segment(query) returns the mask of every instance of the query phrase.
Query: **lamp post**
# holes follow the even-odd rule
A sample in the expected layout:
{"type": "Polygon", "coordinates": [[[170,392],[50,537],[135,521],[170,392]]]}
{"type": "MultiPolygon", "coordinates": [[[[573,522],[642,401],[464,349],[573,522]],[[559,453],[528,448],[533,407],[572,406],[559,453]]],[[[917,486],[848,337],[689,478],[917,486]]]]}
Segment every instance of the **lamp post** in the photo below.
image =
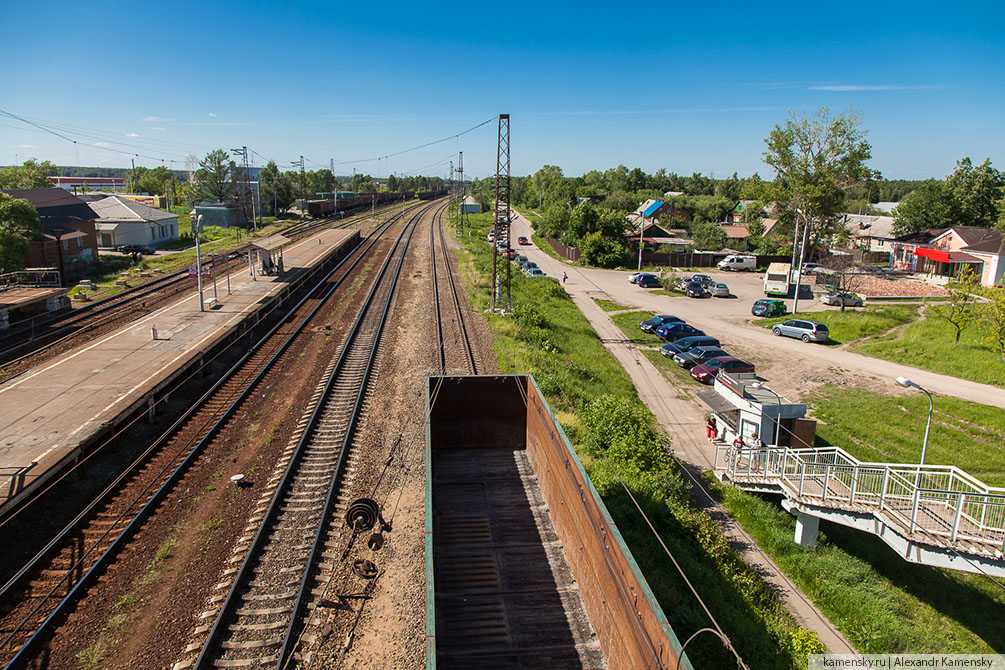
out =
{"type": "Polygon", "coordinates": [[[930,402],[930,407],[924,437],[923,445],[919,467],[919,479],[920,477],[920,466],[924,466],[931,422],[934,407],[934,403],[931,394],[924,388],[918,384],[902,376],[896,379],[897,384],[905,388],[915,388],[920,390],[926,394],[930,402]]]}
{"type": "Polygon", "coordinates": [[[775,433],[773,441],[773,446],[778,447],[779,437],[780,420],[781,396],[766,386],[761,381],[756,381],[751,384],[752,387],[758,389],[767,391],[775,396],[778,410],[774,419],[775,423],[775,433]]]}
{"type": "Polygon", "coordinates": [[[197,215],[194,230],[196,238],[196,249],[197,253],[196,264],[196,272],[199,297],[199,302],[200,312],[204,312],[203,288],[201,266],[201,251],[200,242],[202,223],[202,215],[197,215]]]}

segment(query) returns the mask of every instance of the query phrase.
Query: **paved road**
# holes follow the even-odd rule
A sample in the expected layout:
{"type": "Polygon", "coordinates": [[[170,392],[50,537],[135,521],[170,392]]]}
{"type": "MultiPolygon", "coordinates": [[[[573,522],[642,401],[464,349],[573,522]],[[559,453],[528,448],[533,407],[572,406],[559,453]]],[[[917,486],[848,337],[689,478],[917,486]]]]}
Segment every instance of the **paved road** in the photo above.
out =
{"type": "MultiPolygon", "coordinates": [[[[620,304],[654,312],[676,315],[721,340],[727,350],[755,363],[759,374],[777,392],[796,398],[820,382],[834,380],[870,388],[888,388],[890,393],[904,393],[893,381],[900,376],[905,376],[934,393],[1005,408],[1005,388],[990,386],[858,354],[836,347],[802,342],[793,338],[775,337],[769,330],[748,324],[750,304],[763,296],[761,276],[755,273],[706,272],[717,280],[726,282],[736,298],[712,298],[701,300],[657,294],[628,283],[627,272],[574,267],[563,264],[535,248],[522,247],[520,251],[536,262],[549,275],[561,278],[564,271],[568,276],[566,287],[571,292],[588,292],[597,297],[606,296],[620,304]]],[[[529,222],[521,215],[514,220],[514,237],[532,234],[529,222]]],[[[839,308],[823,306],[818,302],[800,300],[800,309],[826,310],[839,308]]]]}
{"type": "MultiPolygon", "coordinates": [[[[968,382],[836,349],[773,336],[767,329],[747,325],[750,303],[763,296],[759,275],[709,272],[717,280],[727,282],[737,298],[696,300],[653,294],[628,283],[625,272],[580,268],[566,265],[534,247],[521,247],[521,251],[551,276],[560,278],[567,272],[566,290],[632,379],[638,393],[672,441],[674,452],[695,484],[695,498],[721,526],[732,544],[778,596],[800,624],[815,632],[832,653],[854,653],[855,649],[756,543],[701,486],[697,475],[713,466],[714,450],[703,435],[705,408],[693,398],[694,388],[675,388],[634,345],[630,344],[604,311],[595,304],[593,297],[606,297],[621,304],[676,315],[720,338],[729,347],[758,353],[763,359],[765,350],[777,361],[764,369],[775,378],[769,380],[774,389],[797,396],[802,391],[800,381],[785,372],[819,366],[831,375],[847,375],[849,382],[868,380],[871,385],[905,375],[932,391],[1005,407],[1005,390],[968,382]]],[[[518,215],[513,221],[512,239],[522,235],[530,237],[532,230],[526,218],[518,215]]],[[[830,309],[817,303],[809,303],[813,309],[830,309]]]]}

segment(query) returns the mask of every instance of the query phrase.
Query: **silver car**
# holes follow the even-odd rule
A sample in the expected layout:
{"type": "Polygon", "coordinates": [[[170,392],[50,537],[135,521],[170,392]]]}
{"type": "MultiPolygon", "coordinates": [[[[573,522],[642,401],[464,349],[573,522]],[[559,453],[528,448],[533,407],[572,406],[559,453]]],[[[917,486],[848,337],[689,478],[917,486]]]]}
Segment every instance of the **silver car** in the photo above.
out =
{"type": "Polygon", "coordinates": [[[725,283],[715,282],[709,288],[710,291],[713,297],[730,297],[731,295],[730,291],[728,287],[725,283]]]}
{"type": "Polygon", "coordinates": [[[772,327],[772,332],[777,336],[783,336],[792,337],[800,339],[804,342],[825,342],[829,340],[829,332],[827,326],[822,323],[813,321],[797,319],[791,319],[784,322],[777,324],[772,327]]]}
{"type": "Polygon", "coordinates": [[[846,306],[859,307],[863,306],[863,302],[861,298],[847,293],[831,292],[821,296],[820,300],[823,304],[832,305],[842,305],[846,306]]]}

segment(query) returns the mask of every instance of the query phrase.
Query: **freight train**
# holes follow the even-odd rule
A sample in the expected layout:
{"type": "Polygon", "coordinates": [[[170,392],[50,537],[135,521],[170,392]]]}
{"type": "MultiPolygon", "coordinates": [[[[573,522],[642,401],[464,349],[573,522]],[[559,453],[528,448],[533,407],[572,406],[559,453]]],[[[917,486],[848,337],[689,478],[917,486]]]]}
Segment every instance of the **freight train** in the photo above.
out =
{"type": "MultiPolygon", "coordinates": [[[[338,213],[348,214],[372,207],[409,200],[417,196],[412,190],[404,192],[389,192],[357,195],[348,197],[340,197],[337,202],[330,200],[312,200],[307,202],[307,213],[314,218],[321,218],[330,217],[338,213]]],[[[420,199],[424,194],[420,192],[420,199]]]]}

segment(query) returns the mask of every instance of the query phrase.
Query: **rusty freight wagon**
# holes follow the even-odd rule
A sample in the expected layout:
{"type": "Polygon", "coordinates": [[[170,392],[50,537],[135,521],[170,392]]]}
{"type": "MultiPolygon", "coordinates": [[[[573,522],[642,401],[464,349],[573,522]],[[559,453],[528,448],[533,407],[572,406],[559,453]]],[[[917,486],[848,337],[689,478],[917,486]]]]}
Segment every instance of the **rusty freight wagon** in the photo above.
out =
{"type": "MultiPolygon", "coordinates": [[[[681,646],[610,516],[532,378],[525,376],[429,377],[427,385],[426,482],[427,668],[606,668],[631,670],[677,668],[681,646]]],[[[692,668],[685,656],[678,667],[692,668]]]]}

